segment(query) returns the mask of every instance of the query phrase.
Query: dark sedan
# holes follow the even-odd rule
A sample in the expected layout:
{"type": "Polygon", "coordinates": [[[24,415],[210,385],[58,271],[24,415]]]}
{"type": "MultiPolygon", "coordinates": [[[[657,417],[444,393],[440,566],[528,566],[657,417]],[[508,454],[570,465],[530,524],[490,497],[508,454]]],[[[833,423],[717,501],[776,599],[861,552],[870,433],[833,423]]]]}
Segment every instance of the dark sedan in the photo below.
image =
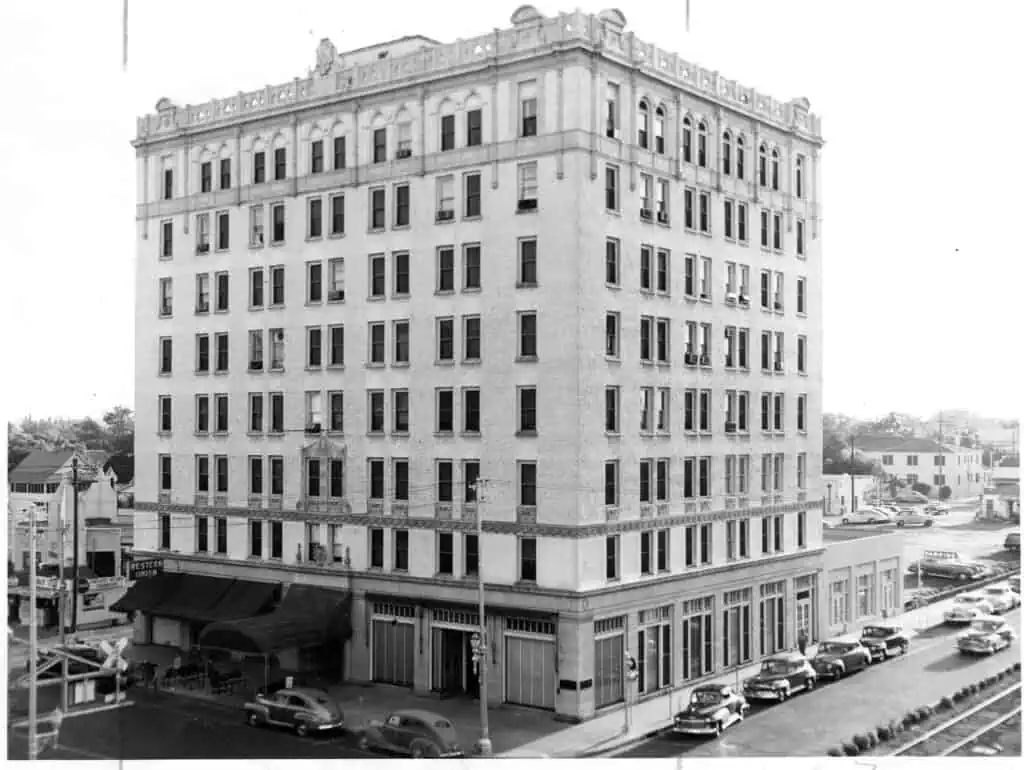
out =
{"type": "Polygon", "coordinates": [[[876,624],[865,626],[862,630],[860,641],[869,651],[873,661],[884,660],[893,655],[906,653],[909,646],[909,638],[903,630],[901,626],[893,624],[876,624]]]}
{"type": "Polygon", "coordinates": [[[813,689],[816,683],[817,675],[807,658],[797,652],[786,652],[773,655],[764,660],[760,671],[753,677],[746,680],[743,685],[743,693],[749,699],[777,700],[782,702],[796,692],[813,689]]]}
{"type": "Polygon", "coordinates": [[[816,654],[811,660],[812,665],[820,677],[828,677],[837,680],[846,674],[868,667],[872,662],[872,655],[868,648],[859,641],[829,640],[820,644],[816,654]]]}

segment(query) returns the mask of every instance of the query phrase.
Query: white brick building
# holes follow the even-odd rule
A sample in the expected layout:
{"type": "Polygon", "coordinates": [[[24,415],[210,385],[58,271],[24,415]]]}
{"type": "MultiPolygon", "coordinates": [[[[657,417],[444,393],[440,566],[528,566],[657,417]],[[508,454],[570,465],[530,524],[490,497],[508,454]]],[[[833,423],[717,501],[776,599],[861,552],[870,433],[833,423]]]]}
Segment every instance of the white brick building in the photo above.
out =
{"type": "MultiPolygon", "coordinates": [[[[582,718],[621,701],[623,645],[641,661],[640,697],[795,643],[798,622],[814,630],[821,550],[821,353],[820,124],[804,98],[782,103],[633,37],[618,11],[545,17],[523,5],[510,28],[453,44],[408,37],[340,57],[324,40],[313,77],[184,109],[162,99],[156,114],[138,120],[138,184],[136,551],[163,556],[168,570],[266,582],[307,583],[350,593],[352,638],[345,647],[344,676],[432,690],[473,691],[467,641],[476,625],[474,570],[481,560],[487,585],[491,697],[582,718]],[[471,487],[477,477],[489,481],[485,506],[471,487]],[[484,517],[482,544],[475,537],[475,516],[484,517]]],[[[180,610],[176,621],[140,627],[139,634],[194,644],[203,626],[180,610]]]]}

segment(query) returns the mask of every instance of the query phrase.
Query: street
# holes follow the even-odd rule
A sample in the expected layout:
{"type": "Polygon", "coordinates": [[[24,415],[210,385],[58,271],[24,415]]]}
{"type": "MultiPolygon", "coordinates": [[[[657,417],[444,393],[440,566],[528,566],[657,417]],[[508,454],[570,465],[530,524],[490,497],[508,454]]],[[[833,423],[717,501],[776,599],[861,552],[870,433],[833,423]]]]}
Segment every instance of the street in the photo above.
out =
{"type": "MultiPolygon", "coordinates": [[[[910,709],[929,704],[959,688],[1005,668],[1020,659],[1019,638],[1009,650],[985,658],[963,657],[954,649],[954,637],[962,629],[950,626],[938,626],[914,637],[907,655],[882,662],[836,683],[822,683],[812,692],[800,694],[782,704],[760,705],[754,702],[747,719],[731,728],[719,739],[710,740],[665,734],[652,738],[616,756],[633,758],[677,756],[696,757],[820,756],[854,735],[901,717],[910,709]]],[[[1018,609],[1006,615],[1019,637],[1021,622],[1018,609]]]]}
{"type": "MultiPolygon", "coordinates": [[[[359,751],[348,734],[303,738],[282,730],[249,727],[244,722],[240,711],[190,698],[133,690],[130,696],[135,705],[109,711],[67,719],[61,727],[60,748],[43,751],[39,758],[44,760],[153,759],[314,758],[362,758],[382,756],[359,751]]],[[[27,743],[24,732],[10,730],[8,738],[8,760],[25,760],[27,743]]]]}

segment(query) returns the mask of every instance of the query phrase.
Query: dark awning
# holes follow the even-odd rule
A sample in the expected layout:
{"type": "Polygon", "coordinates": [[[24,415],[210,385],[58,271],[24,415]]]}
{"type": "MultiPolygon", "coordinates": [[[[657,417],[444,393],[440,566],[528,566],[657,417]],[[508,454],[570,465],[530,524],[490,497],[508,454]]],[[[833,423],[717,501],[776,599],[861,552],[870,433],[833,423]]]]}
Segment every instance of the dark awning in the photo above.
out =
{"type": "Polygon", "coordinates": [[[279,583],[272,583],[235,579],[206,616],[194,619],[212,622],[243,619],[258,615],[266,610],[275,599],[275,594],[280,585],[279,583]]]}
{"type": "Polygon", "coordinates": [[[271,653],[288,649],[314,646],[330,641],[343,641],[351,637],[350,608],[349,594],[315,586],[291,585],[277,610],[265,615],[236,620],[212,623],[203,630],[199,638],[200,647],[217,648],[253,653],[271,653]]]}
{"type": "Polygon", "coordinates": [[[163,617],[200,621],[217,619],[214,609],[232,585],[232,579],[203,575],[182,573],[178,584],[173,592],[169,593],[163,601],[151,610],[151,614],[163,617]]]}
{"type": "Polygon", "coordinates": [[[145,612],[149,612],[167,598],[179,585],[182,575],[178,573],[162,573],[156,575],[140,578],[131,586],[123,597],[109,607],[114,612],[131,612],[140,610],[145,612]]]}

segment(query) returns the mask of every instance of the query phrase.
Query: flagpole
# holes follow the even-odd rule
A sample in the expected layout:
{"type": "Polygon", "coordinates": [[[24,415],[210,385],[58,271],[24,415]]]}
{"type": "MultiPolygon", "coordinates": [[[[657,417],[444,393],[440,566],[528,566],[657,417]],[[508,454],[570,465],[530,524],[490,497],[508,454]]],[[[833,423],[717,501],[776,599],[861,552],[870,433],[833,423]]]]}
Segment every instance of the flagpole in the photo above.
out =
{"type": "MultiPolygon", "coordinates": [[[[690,29],[690,0],[686,0],[685,7],[685,14],[686,32],[689,33],[690,29]]],[[[126,4],[127,6],[127,0],[125,0],[126,4]]]]}
{"type": "Polygon", "coordinates": [[[127,68],[128,50],[128,0],[124,0],[123,5],[123,58],[122,67],[125,72],[127,68]]]}

